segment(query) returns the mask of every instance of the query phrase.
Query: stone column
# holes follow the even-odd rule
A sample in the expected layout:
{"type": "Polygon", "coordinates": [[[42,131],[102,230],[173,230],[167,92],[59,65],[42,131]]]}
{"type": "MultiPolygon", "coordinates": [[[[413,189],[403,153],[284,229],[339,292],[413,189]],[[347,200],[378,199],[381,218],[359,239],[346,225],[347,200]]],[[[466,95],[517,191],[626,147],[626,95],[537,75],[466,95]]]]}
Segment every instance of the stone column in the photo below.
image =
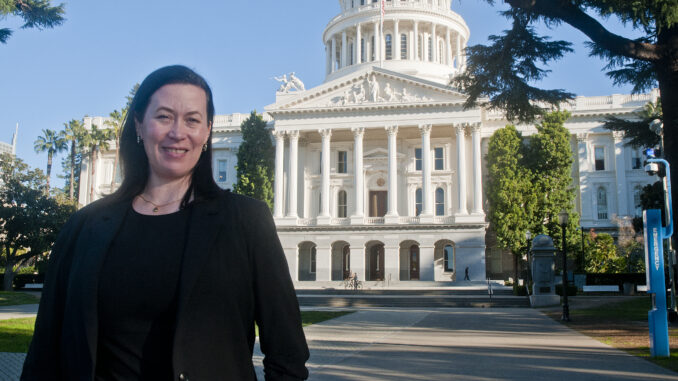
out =
{"type": "Polygon", "coordinates": [[[623,141],[624,137],[624,133],[620,131],[613,131],[614,146],[615,166],[616,177],[617,211],[618,216],[621,217],[629,215],[628,200],[626,189],[627,182],[626,179],[626,169],[624,157],[624,146],[623,141]]]}
{"type": "Polygon", "coordinates": [[[363,144],[364,128],[353,128],[352,131],[354,135],[354,162],[355,204],[355,209],[352,217],[362,219],[364,215],[364,180],[363,157],[363,144]]]}
{"type": "Polygon", "coordinates": [[[400,48],[401,43],[400,42],[399,25],[399,21],[400,20],[396,19],[392,22],[394,22],[394,35],[392,41],[393,56],[394,60],[399,60],[401,59],[400,48]]]}
{"type": "Polygon", "coordinates": [[[435,269],[434,252],[434,246],[427,246],[422,244],[419,248],[420,252],[420,281],[435,281],[434,267],[435,269]]]}
{"type": "Polygon", "coordinates": [[[432,58],[432,62],[438,62],[438,50],[437,48],[438,46],[436,38],[436,24],[432,24],[431,39],[431,44],[430,48],[432,49],[432,55],[431,53],[432,58]]]}
{"type": "Polygon", "coordinates": [[[330,203],[330,140],[332,132],[330,129],[322,129],[318,130],[322,137],[322,156],[321,165],[322,177],[321,200],[321,209],[319,217],[330,217],[329,211],[330,203]]]}
{"type": "Polygon", "coordinates": [[[589,170],[587,154],[587,143],[589,135],[588,133],[578,133],[576,137],[578,145],[578,150],[577,171],[578,175],[576,179],[577,181],[576,187],[579,198],[579,208],[581,220],[589,219],[593,218],[591,207],[584,207],[585,203],[584,198],[585,195],[582,191],[586,178],[581,175],[582,171],[589,170]]]}
{"type": "Polygon", "coordinates": [[[329,75],[331,72],[331,55],[330,48],[331,50],[330,43],[328,42],[325,43],[326,53],[326,75],[329,75]]]}
{"type": "Polygon", "coordinates": [[[356,48],[356,54],[355,52],[356,61],[355,59],[356,64],[361,64],[362,62],[361,51],[362,53],[362,44],[361,25],[357,23],[356,28],[356,43],[354,44],[356,48]]]}
{"type": "Polygon", "coordinates": [[[298,130],[288,131],[289,141],[289,152],[290,156],[289,161],[289,173],[288,196],[289,202],[288,217],[298,217],[298,209],[297,204],[298,198],[297,189],[298,177],[297,179],[298,167],[298,146],[299,132],[298,130]]]}
{"type": "Polygon", "coordinates": [[[451,30],[448,28],[446,32],[446,47],[445,58],[446,56],[445,64],[449,66],[453,65],[452,64],[451,43],[451,30]]]}
{"type": "Polygon", "coordinates": [[[331,243],[327,242],[323,242],[322,246],[319,244],[316,248],[316,281],[331,281],[331,258],[332,250],[331,243]]]}
{"type": "Polygon", "coordinates": [[[462,64],[461,49],[461,35],[457,34],[455,62],[457,64],[455,65],[457,69],[461,69],[462,64]]]}
{"type": "Polygon", "coordinates": [[[466,196],[466,164],[465,141],[465,125],[456,125],[457,155],[457,166],[458,188],[458,195],[457,214],[464,215],[468,214],[466,196]]]}
{"type": "Polygon", "coordinates": [[[414,37],[412,43],[413,43],[414,59],[415,61],[419,60],[418,54],[419,50],[419,40],[418,25],[418,21],[414,21],[414,37]]]}
{"type": "Polygon", "coordinates": [[[346,30],[344,30],[343,32],[342,30],[342,34],[341,59],[340,57],[341,61],[340,67],[343,68],[347,66],[347,37],[346,30]]]}
{"type": "Polygon", "coordinates": [[[379,22],[375,21],[374,24],[374,42],[373,47],[375,54],[375,61],[379,61],[380,59],[381,54],[380,50],[381,44],[381,37],[379,33],[379,22]]]}
{"type": "Polygon", "coordinates": [[[284,132],[280,131],[274,131],[273,134],[275,137],[276,142],[275,163],[275,176],[274,217],[278,218],[283,217],[284,201],[283,197],[284,189],[283,183],[284,171],[284,132]]]}
{"type": "Polygon", "coordinates": [[[398,213],[397,206],[398,206],[397,187],[397,141],[396,139],[398,130],[398,126],[388,126],[386,129],[388,136],[388,200],[387,217],[397,217],[398,213]]]}
{"type": "Polygon", "coordinates": [[[481,150],[481,137],[480,133],[481,127],[479,123],[472,126],[473,163],[473,188],[474,192],[473,207],[473,214],[483,214],[482,183],[482,173],[481,150]]]}
{"type": "Polygon", "coordinates": [[[366,277],[365,276],[365,250],[364,243],[360,242],[362,243],[354,245],[352,242],[350,245],[350,272],[357,274],[360,281],[365,281],[366,277]]]}
{"type": "Polygon", "coordinates": [[[331,40],[331,72],[332,74],[335,70],[336,58],[336,38],[333,36],[331,40]]]}
{"type": "Polygon", "coordinates": [[[431,195],[431,159],[430,138],[430,134],[432,126],[431,124],[424,124],[419,126],[422,139],[422,185],[423,207],[421,214],[423,216],[431,216],[433,213],[433,205],[431,195]]]}
{"type": "Polygon", "coordinates": [[[384,280],[386,285],[388,285],[392,282],[399,281],[400,273],[399,275],[400,263],[400,247],[396,244],[394,245],[384,245],[384,280]]]}

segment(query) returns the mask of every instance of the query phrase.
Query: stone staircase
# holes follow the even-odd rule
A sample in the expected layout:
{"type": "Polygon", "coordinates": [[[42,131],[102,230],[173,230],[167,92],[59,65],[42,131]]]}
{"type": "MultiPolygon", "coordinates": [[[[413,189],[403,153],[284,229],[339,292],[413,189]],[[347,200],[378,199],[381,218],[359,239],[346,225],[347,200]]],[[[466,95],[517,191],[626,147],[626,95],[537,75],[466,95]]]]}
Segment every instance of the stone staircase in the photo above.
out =
{"type": "Polygon", "coordinates": [[[486,289],[468,288],[448,289],[381,289],[355,290],[333,289],[297,289],[297,296],[301,307],[367,308],[374,307],[440,308],[530,308],[529,299],[525,296],[513,296],[512,291],[506,288],[494,289],[491,298],[486,289]]]}

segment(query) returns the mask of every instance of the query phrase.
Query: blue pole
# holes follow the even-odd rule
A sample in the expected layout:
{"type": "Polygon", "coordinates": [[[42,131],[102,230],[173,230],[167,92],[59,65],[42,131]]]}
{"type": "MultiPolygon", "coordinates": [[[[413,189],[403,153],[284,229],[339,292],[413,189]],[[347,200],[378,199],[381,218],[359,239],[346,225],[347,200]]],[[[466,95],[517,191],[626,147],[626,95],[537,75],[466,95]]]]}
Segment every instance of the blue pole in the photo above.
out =
{"type": "Polygon", "coordinates": [[[649,311],[648,316],[651,357],[669,357],[669,342],[666,297],[666,290],[664,270],[663,245],[663,234],[661,211],[657,209],[650,210],[645,210],[643,214],[644,225],[646,276],[648,288],[647,292],[652,295],[652,310],[649,311]]]}

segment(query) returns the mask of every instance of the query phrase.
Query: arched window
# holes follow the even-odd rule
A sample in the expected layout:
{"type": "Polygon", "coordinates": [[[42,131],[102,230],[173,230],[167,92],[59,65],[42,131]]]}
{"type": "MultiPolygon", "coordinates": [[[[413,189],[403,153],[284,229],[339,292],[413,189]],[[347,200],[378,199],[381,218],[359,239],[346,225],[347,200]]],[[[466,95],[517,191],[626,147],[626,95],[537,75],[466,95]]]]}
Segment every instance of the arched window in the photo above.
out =
{"type": "Polygon", "coordinates": [[[402,59],[407,59],[407,53],[408,49],[407,44],[407,35],[405,34],[401,34],[401,36],[400,43],[401,41],[400,48],[400,52],[401,50],[400,57],[402,59]]]}
{"type": "Polygon", "coordinates": [[[422,198],[422,190],[421,188],[417,188],[415,192],[415,215],[418,216],[421,214],[422,209],[423,205],[422,198]]]}
{"type": "Polygon", "coordinates": [[[392,50],[393,52],[392,35],[388,33],[385,37],[385,51],[386,49],[385,55],[385,59],[388,60],[392,60],[392,50]]]}
{"type": "Polygon", "coordinates": [[[435,192],[435,215],[438,216],[443,216],[445,213],[444,191],[442,188],[437,188],[435,192]]]}
{"type": "Polygon", "coordinates": [[[355,63],[354,60],[354,44],[352,41],[349,45],[349,65],[353,65],[355,63]]]}
{"type": "Polygon", "coordinates": [[[454,270],[454,247],[450,245],[446,245],[444,248],[444,271],[449,272],[455,271],[454,270]]]}
{"type": "Polygon", "coordinates": [[[315,273],[316,271],[316,248],[317,247],[313,246],[310,251],[310,273],[315,273]]]}
{"type": "Polygon", "coordinates": [[[346,191],[342,190],[341,189],[338,193],[337,202],[337,216],[340,218],[346,218],[347,216],[347,196],[346,191]]]}
{"type": "Polygon", "coordinates": [[[372,36],[371,41],[371,61],[374,61],[376,56],[375,55],[376,50],[375,43],[375,38],[376,37],[372,36]]]}
{"type": "Polygon", "coordinates": [[[599,220],[604,220],[608,219],[607,193],[606,189],[603,187],[599,187],[597,191],[597,215],[599,220]]]}

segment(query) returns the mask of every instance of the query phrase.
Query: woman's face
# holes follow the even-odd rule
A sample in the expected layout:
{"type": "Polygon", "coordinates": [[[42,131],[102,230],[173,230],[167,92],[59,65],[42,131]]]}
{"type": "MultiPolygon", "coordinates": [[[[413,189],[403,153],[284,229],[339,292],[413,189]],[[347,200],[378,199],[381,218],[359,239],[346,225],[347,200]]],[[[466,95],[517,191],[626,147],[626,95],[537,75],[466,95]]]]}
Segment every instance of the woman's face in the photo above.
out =
{"type": "Polygon", "coordinates": [[[207,143],[211,127],[208,123],[206,93],[199,87],[188,84],[170,84],[161,87],[152,95],[142,121],[136,121],[137,134],[143,139],[144,148],[148,158],[150,169],[150,176],[160,180],[176,180],[190,176],[201,155],[203,145],[207,143]]]}

